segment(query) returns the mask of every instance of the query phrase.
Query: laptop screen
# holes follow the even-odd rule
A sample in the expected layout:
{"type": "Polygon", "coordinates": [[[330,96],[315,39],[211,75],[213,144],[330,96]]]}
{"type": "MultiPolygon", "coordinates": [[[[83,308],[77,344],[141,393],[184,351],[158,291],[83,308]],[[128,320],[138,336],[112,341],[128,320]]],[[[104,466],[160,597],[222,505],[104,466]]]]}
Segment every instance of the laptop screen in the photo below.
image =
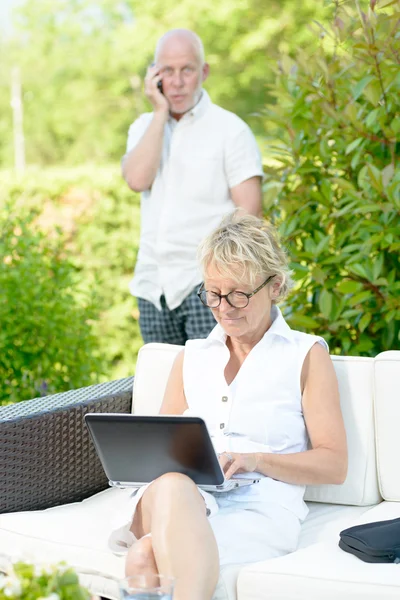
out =
{"type": "Polygon", "coordinates": [[[139,416],[124,414],[92,414],[88,413],[85,419],[104,470],[109,480],[113,482],[147,483],[168,472],[176,472],[186,474],[198,485],[221,485],[225,480],[206,426],[203,420],[197,417],[173,416],[139,416]]]}

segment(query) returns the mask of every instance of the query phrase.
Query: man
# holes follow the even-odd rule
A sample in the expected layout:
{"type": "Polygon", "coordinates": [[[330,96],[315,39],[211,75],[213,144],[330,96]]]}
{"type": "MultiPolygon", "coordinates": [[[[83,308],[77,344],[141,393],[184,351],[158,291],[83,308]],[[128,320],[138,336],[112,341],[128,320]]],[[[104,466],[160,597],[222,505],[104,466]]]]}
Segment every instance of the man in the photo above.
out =
{"type": "Polygon", "coordinates": [[[145,80],[145,93],[153,107],[153,112],[141,115],[129,128],[127,151],[122,164],[123,175],[131,189],[141,193],[141,239],[135,273],[130,289],[132,294],[138,298],[141,331],[144,342],[160,342],[183,344],[189,339],[206,337],[216,324],[210,310],[202,305],[196,294],[201,278],[196,259],[197,247],[201,240],[218,225],[222,217],[238,206],[253,214],[259,214],[261,210],[261,188],[262,168],[259,150],[249,127],[237,116],[213,104],[202,85],[209,73],[209,65],[205,62],[203,46],[199,37],[189,30],[175,29],[166,33],[157,44],[154,64],[148,68],[145,80]]]}

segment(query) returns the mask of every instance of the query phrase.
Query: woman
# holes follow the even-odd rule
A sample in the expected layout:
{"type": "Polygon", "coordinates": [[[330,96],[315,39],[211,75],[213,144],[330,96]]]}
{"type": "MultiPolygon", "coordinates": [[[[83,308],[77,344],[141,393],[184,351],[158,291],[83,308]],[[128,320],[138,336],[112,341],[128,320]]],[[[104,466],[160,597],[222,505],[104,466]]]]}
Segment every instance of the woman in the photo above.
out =
{"type": "Polygon", "coordinates": [[[213,495],[202,491],[186,476],[174,473],[166,474],[138,491],[132,500],[132,519],[128,526],[134,542],[127,554],[126,573],[159,572],[177,578],[174,600],[206,600],[212,598],[218,581],[220,566],[258,561],[288,553],[296,548],[301,523],[308,512],[303,497],[306,484],[343,483],[347,469],[347,451],[336,378],[326,343],[322,338],[290,329],[276,305],[288,292],[291,282],[285,254],[278,244],[271,228],[256,217],[234,212],[202,243],[199,254],[205,281],[199,291],[200,300],[211,309],[217,324],[207,339],[188,341],[174,363],[167,386],[160,414],[195,414],[205,419],[227,478],[239,473],[256,473],[261,475],[260,483],[213,495]]]}

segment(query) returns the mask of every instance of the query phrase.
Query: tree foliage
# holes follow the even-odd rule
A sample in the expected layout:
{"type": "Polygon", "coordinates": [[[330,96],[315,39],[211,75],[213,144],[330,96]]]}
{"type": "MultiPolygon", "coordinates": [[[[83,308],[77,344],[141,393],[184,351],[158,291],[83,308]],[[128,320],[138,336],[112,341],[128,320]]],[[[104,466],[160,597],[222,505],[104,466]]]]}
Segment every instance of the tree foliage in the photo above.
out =
{"type": "Polygon", "coordinates": [[[315,26],[319,42],[312,50],[298,51],[295,60],[283,56],[276,79],[269,92],[277,101],[265,111],[265,129],[269,132],[266,153],[276,161],[270,169],[270,180],[265,187],[266,209],[278,225],[292,257],[298,285],[287,312],[291,324],[296,327],[326,333],[332,352],[371,355],[400,345],[400,268],[399,261],[400,239],[400,123],[399,114],[400,80],[400,1],[372,3],[365,13],[358,2],[337,2],[332,27],[315,26]]]}
{"type": "Polygon", "coordinates": [[[265,100],[265,82],[270,81],[278,50],[289,51],[305,42],[311,34],[305,25],[313,18],[324,18],[326,11],[323,3],[305,0],[300,4],[295,0],[275,0],[265,3],[254,0],[244,0],[239,3],[189,0],[177,3],[171,0],[126,0],[120,3],[113,0],[26,0],[19,9],[14,24],[14,34],[0,45],[0,165],[10,165],[12,161],[12,118],[9,102],[9,78],[12,65],[20,65],[23,87],[27,163],[35,165],[97,163],[119,160],[124,152],[129,124],[142,112],[150,108],[143,97],[142,80],[148,65],[152,61],[156,41],[166,30],[176,27],[193,28],[204,40],[207,59],[211,66],[211,75],[206,84],[214,101],[245,118],[257,129],[258,122],[249,115],[260,110],[265,100]]]}

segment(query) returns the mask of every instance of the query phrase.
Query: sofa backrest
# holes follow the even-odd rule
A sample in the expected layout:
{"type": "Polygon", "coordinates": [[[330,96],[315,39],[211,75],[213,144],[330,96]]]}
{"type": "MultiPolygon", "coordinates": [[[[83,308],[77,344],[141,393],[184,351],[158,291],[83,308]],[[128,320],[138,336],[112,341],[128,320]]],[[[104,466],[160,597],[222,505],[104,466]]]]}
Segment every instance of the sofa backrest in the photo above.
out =
{"type": "Polygon", "coordinates": [[[185,347],[178,345],[155,343],[149,343],[142,346],[139,350],[133,387],[133,393],[132,410],[135,414],[150,415],[157,415],[160,409],[170,371],[177,354],[185,347]]]}
{"type": "MultiPolygon", "coordinates": [[[[308,486],[306,493],[306,500],[339,504],[360,505],[374,504],[381,501],[378,485],[375,446],[374,423],[374,359],[365,357],[340,357],[332,357],[339,384],[342,410],[348,439],[349,457],[349,467],[346,481],[341,485],[308,486]]],[[[133,413],[138,414],[157,414],[161,404],[170,370],[177,354],[184,347],[175,345],[151,343],[143,346],[139,353],[133,391],[133,413]]]]}
{"type": "Polygon", "coordinates": [[[400,502],[400,472],[398,455],[400,432],[400,351],[388,351],[380,354],[375,358],[375,421],[377,450],[376,448],[379,485],[382,496],[385,500],[400,502]]]}
{"type": "Polygon", "coordinates": [[[348,453],[348,472],[345,482],[341,485],[330,485],[308,486],[306,491],[305,500],[313,501],[364,506],[381,502],[377,478],[373,405],[374,407],[374,359],[366,357],[354,357],[332,356],[339,387],[341,407],[347,435],[348,453]]]}

